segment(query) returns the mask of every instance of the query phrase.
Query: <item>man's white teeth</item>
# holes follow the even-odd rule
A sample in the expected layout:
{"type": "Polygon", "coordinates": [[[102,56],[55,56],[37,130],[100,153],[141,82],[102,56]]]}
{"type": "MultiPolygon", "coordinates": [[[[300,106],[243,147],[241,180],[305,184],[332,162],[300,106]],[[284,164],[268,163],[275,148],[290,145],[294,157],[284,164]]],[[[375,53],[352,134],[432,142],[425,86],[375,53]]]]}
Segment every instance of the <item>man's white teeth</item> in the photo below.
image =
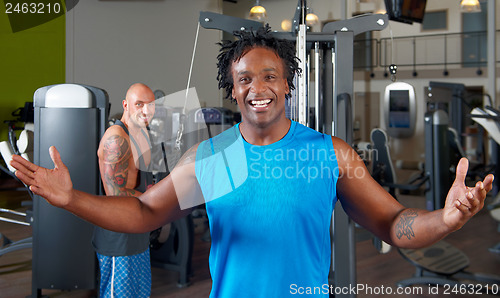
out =
{"type": "Polygon", "coordinates": [[[269,99],[265,99],[267,100],[252,100],[251,103],[253,106],[258,107],[264,107],[272,101],[269,99]]]}

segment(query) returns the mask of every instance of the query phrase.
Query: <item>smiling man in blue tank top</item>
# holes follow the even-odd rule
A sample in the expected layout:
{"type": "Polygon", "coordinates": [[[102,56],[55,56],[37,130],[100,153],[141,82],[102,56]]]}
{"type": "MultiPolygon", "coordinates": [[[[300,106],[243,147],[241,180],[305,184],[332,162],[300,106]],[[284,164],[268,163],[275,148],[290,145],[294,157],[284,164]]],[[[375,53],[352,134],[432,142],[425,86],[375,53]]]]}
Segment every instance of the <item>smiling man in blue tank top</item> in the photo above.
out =
{"type": "MultiPolygon", "coordinates": [[[[447,196],[445,208],[431,212],[404,207],[384,190],[370,175],[363,162],[351,147],[341,139],[321,134],[288,119],[285,114],[285,100],[293,86],[293,76],[298,72],[294,45],[286,41],[274,39],[267,26],[255,32],[240,32],[236,41],[223,41],[218,60],[220,88],[225,88],[228,96],[237,102],[242,115],[241,123],[219,135],[188,150],[171,174],[139,197],[108,197],[104,199],[72,189],[68,172],[54,147],[50,151],[55,164],[54,171],[41,168],[17,157],[13,158],[12,164],[17,170],[17,176],[52,204],[66,209],[93,223],[112,230],[138,233],[152,230],[187,214],[196,203],[206,202],[212,238],[210,257],[210,269],[213,281],[211,297],[279,297],[296,296],[291,287],[321,287],[326,283],[330,264],[330,217],[337,198],[351,218],[383,240],[394,246],[416,248],[432,244],[460,228],[483,207],[486,194],[492,187],[493,176],[489,175],[473,187],[468,187],[463,183],[469,164],[465,158],[458,164],[456,179],[447,196]]],[[[329,297],[326,292],[316,296],[329,297]]]]}

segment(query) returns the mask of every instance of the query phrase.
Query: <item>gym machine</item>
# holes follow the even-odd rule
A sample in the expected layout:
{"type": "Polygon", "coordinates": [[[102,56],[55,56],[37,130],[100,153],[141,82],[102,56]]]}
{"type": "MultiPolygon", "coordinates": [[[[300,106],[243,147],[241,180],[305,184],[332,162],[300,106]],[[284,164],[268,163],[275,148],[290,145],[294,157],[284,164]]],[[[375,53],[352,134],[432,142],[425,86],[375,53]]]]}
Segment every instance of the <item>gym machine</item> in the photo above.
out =
{"type": "MultiPolygon", "coordinates": [[[[150,233],[150,258],[151,266],[180,273],[177,285],[180,288],[189,286],[192,273],[191,263],[194,239],[194,229],[192,216],[188,215],[155,230],[150,233]]],[[[175,135],[178,129],[180,120],[183,118],[181,109],[177,107],[168,106],[169,98],[164,96],[156,99],[156,105],[155,114],[148,128],[151,144],[152,159],[148,170],[152,172],[154,178],[154,182],[157,183],[168,175],[180,158],[180,153],[178,156],[174,156],[173,152],[175,144],[175,135]]]]}
{"type": "Polygon", "coordinates": [[[404,82],[394,82],[386,87],[384,94],[384,113],[387,132],[391,137],[407,138],[413,136],[415,130],[416,120],[416,104],[414,87],[409,84],[404,82]]]}
{"type": "MultiPolygon", "coordinates": [[[[387,15],[370,15],[362,16],[352,19],[329,23],[324,26],[322,33],[308,32],[305,22],[307,4],[305,0],[299,0],[296,9],[291,32],[272,32],[277,38],[286,39],[296,43],[299,66],[303,70],[303,75],[296,77],[296,89],[292,94],[287,111],[291,119],[324,133],[334,135],[344,140],[350,145],[352,142],[352,109],[353,81],[353,50],[354,36],[365,32],[385,29],[389,20],[387,15]],[[312,69],[315,73],[314,90],[314,100],[308,96],[309,82],[309,74],[312,69]],[[314,106],[314,117],[310,117],[309,109],[314,106]]],[[[355,226],[353,221],[349,219],[341,207],[337,206],[332,217],[335,227],[332,233],[332,263],[333,271],[330,277],[331,283],[337,287],[356,287],[355,236],[355,226]]],[[[241,30],[255,30],[264,25],[258,22],[207,12],[201,12],[199,19],[201,26],[207,29],[217,29],[230,33],[241,30]]],[[[338,296],[349,297],[355,297],[353,293],[338,296]]]]}
{"type": "MultiPolygon", "coordinates": [[[[108,110],[109,106],[107,93],[103,90],[92,86],[72,84],[60,84],[39,88],[34,95],[34,119],[35,123],[34,142],[34,163],[42,167],[53,168],[53,163],[48,153],[50,146],[56,146],[71,175],[74,188],[93,194],[101,194],[101,184],[98,165],[97,152],[99,142],[107,127],[108,110]]],[[[33,201],[33,222],[32,297],[40,297],[42,289],[55,289],[68,290],[97,288],[97,259],[91,243],[94,226],[65,210],[53,206],[35,194],[33,201]]]]}
{"type": "Polygon", "coordinates": [[[389,140],[388,134],[383,130],[379,128],[376,128],[371,131],[371,148],[368,150],[372,150],[371,159],[372,167],[371,172],[372,177],[382,186],[388,188],[388,192],[394,197],[396,198],[396,189],[407,191],[411,191],[416,190],[427,184],[430,177],[423,172],[421,174],[404,184],[397,183],[396,176],[390,153],[388,144],[389,140]]]}
{"type": "MultiPolygon", "coordinates": [[[[465,145],[466,127],[473,123],[470,119],[474,120],[484,116],[474,116],[470,114],[475,105],[472,100],[477,95],[482,97],[488,94],[467,93],[466,85],[458,83],[435,82],[431,81],[424,91],[427,102],[427,113],[424,119],[424,123],[426,142],[426,152],[431,152],[431,156],[426,153],[426,165],[430,166],[429,162],[434,162],[434,170],[426,170],[427,174],[436,176],[436,181],[431,185],[432,193],[427,193],[427,209],[432,210],[443,207],[444,201],[440,202],[446,193],[453,179],[445,168],[453,168],[461,157],[466,157],[464,150],[465,145]],[[442,152],[438,152],[432,142],[431,138],[445,137],[448,133],[448,148],[442,152]],[[431,201],[435,198],[436,202],[431,201]]],[[[473,135],[477,137],[477,146],[473,153],[477,161],[471,160],[467,177],[483,177],[488,173],[494,171],[498,173],[497,159],[498,151],[497,145],[493,146],[491,154],[493,161],[486,163],[486,151],[484,145],[484,126],[478,126],[478,132],[473,135]]],[[[493,190],[494,194],[498,192],[500,182],[494,181],[493,190]]]]}
{"type": "Polygon", "coordinates": [[[209,107],[196,109],[189,112],[187,118],[187,130],[191,132],[185,135],[185,139],[184,143],[186,149],[190,148],[195,144],[219,134],[234,125],[233,112],[225,108],[217,107],[209,107]]]}
{"type": "MultiPolygon", "coordinates": [[[[164,171],[168,172],[173,166],[165,149],[169,152],[175,150],[174,136],[179,126],[179,121],[186,120],[185,126],[186,132],[182,138],[182,146],[181,151],[184,152],[192,146],[210,137],[220,133],[233,125],[233,113],[227,109],[221,108],[199,108],[188,111],[186,116],[183,114],[180,108],[171,108],[159,113],[164,115],[155,115],[155,122],[163,122],[163,125],[158,125],[162,128],[153,128],[153,135],[156,132],[169,132],[158,138],[164,153],[166,161],[162,164],[170,166],[164,171]]],[[[194,237],[194,230],[193,217],[196,217],[194,213],[200,214],[204,213],[202,209],[198,209],[192,214],[171,223],[169,229],[165,226],[151,233],[150,247],[151,261],[151,266],[179,272],[178,287],[185,287],[190,284],[189,279],[192,273],[191,265],[194,237]]],[[[157,105],[158,110],[166,109],[164,105],[157,105]]],[[[209,235],[207,232],[202,239],[209,239],[209,235]]]]}
{"type": "MultiPolygon", "coordinates": [[[[492,146],[491,158],[494,165],[494,173],[500,173],[500,165],[499,161],[500,155],[500,110],[494,108],[490,106],[485,106],[484,109],[478,108],[474,108],[469,116],[474,121],[483,127],[488,133],[494,142],[492,146]]],[[[498,223],[497,231],[500,232],[500,194],[498,190],[498,184],[493,186],[492,192],[495,196],[492,202],[487,207],[491,215],[498,223]]],[[[489,249],[492,253],[500,254],[500,243],[499,243],[489,249]]]]}
{"type": "Polygon", "coordinates": [[[169,229],[165,226],[152,232],[150,236],[150,251],[151,265],[155,267],[178,272],[179,276],[177,286],[182,288],[190,285],[189,278],[192,273],[191,263],[194,239],[193,236],[194,230],[192,216],[188,215],[169,224],[169,229]]]}
{"type": "Polygon", "coordinates": [[[461,84],[453,83],[437,82],[431,81],[425,91],[428,103],[428,110],[432,111],[439,110],[443,110],[447,112],[450,126],[456,130],[459,138],[460,144],[462,144],[462,136],[464,132],[465,125],[464,121],[466,112],[465,111],[463,102],[465,97],[466,90],[465,89],[465,85],[461,84]],[[445,100],[444,101],[441,95],[443,91],[449,92],[449,99],[445,100]]]}
{"type": "Polygon", "coordinates": [[[448,191],[452,183],[453,179],[450,172],[451,163],[450,156],[450,148],[448,136],[448,115],[442,110],[427,112],[424,117],[425,155],[425,172],[429,179],[429,183],[426,194],[426,209],[431,211],[439,209],[444,207],[445,199],[448,191]]]}
{"type": "MultiPolygon", "coordinates": [[[[12,155],[17,154],[22,156],[28,160],[32,160],[33,150],[33,102],[26,102],[24,108],[20,108],[13,112],[11,116],[21,116],[15,120],[8,120],[4,121],[8,126],[8,141],[4,141],[0,142],[0,153],[5,163],[6,167],[0,166],[0,170],[8,175],[17,181],[21,181],[14,175],[15,169],[9,164],[12,159],[12,155]],[[17,126],[16,122],[25,122],[24,127],[17,126]],[[19,140],[16,136],[16,130],[21,130],[19,140]]],[[[30,226],[32,221],[32,193],[27,186],[7,189],[7,191],[26,191],[31,199],[21,202],[21,206],[28,208],[25,212],[3,208],[0,208],[0,221],[21,225],[30,226]],[[4,217],[3,214],[11,216],[9,217],[4,217]]],[[[15,241],[10,240],[6,235],[0,232],[0,256],[12,252],[24,249],[32,248],[32,238],[31,236],[15,241]]]]}

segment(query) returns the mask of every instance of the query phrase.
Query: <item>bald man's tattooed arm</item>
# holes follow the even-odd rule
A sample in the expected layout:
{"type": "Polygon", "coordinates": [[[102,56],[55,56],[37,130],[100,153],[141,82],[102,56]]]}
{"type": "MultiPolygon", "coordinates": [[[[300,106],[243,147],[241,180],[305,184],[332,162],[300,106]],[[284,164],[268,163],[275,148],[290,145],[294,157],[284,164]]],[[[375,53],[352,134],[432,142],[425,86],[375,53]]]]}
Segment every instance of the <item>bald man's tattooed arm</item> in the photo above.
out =
{"type": "Polygon", "coordinates": [[[104,168],[101,170],[103,183],[107,196],[117,196],[124,195],[137,196],[141,194],[140,192],[126,187],[129,177],[128,170],[130,158],[132,155],[128,140],[119,135],[113,135],[106,139],[103,144],[103,161],[100,165],[104,168]]]}

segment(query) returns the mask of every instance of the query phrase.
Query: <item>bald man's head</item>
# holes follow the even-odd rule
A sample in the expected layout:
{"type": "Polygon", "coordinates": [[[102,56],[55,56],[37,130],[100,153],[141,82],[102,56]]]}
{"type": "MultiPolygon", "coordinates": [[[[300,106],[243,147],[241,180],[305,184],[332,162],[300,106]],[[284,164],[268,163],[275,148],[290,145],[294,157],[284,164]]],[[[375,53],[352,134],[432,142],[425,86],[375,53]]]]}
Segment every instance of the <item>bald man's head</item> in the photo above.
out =
{"type": "Polygon", "coordinates": [[[155,112],[155,97],[153,92],[147,85],[140,83],[135,83],[129,87],[128,91],[127,91],[125,100],[123,100],[123,104],[124,112],[122,119],[123,122],[128,125],[145,126],[149,125],[152,118],[155,112]]]}

